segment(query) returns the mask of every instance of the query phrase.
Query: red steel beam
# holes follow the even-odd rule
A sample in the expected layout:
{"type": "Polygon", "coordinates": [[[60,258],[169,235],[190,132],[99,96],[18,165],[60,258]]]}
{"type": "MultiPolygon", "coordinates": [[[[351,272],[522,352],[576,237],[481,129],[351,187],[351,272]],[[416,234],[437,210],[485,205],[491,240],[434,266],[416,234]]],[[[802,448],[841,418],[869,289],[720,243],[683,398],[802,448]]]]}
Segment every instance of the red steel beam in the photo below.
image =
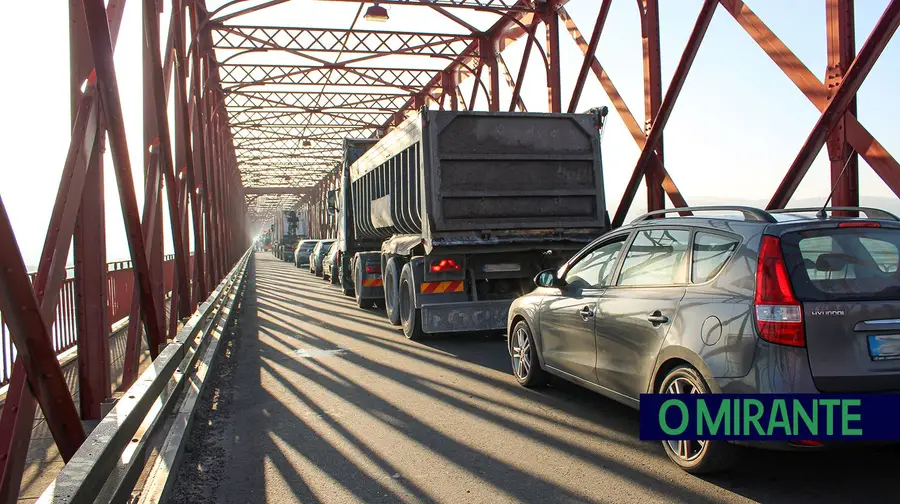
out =
{"type": "MultiPolygon", "coordinates": [[[[829,102],[827,89],[809,69],[799,59],[762,21],[755,13],[740,0],[719,0],[722,5],[748,34],[785,74],[822,113],[829,102]]],[[[900,163],[860,124],[855,116],[848,112],[845,125],[847,140],[896,195],[900,198],[900,163]]]]}
{"type": "MultiPolygon", "coordinates": [[[[856,54],[855,41],[854,0],[826,0],[827,45],[828,63],[825,80],[829,100],[833,97],[856,54]]],[[[859,191],[858,156],[847,142],[846,125],[849,116],[844,115],[838,122],[827,141],[827,147],[831,168],[831,185],[834,189],[833,200],[834,206],[859,207],[859,191]]],[[[855,96],[847,107],[848,112],[854,116],[857,112],[855,96]]],[[[839,211],[837,215],[856,217],[859,212],[851,211],[844,212],[839,211]]]]}
{"type": "MultiPolygon", "coordinates": [[[[144,34],[145,46],[149,48],[150,63],[152,67],[151,83],[157,129],[160,142],[160,168],[164,177],[168,198],[169,215],[172,231],[172,238],[175,250],[175,268],[178,288],[186,289],[183,296],[178,296],[179,306],[179,315],[183,318],[190,315],[190,299],[186,260],[188,252],[182,233],[181,212],[178,207],[177,188],[172,161],[172,144],[169,129],[165,83],[169,80],[164,78],[162,58],[159,51],[160,43],[160,30],[157,0],[144,0],[144,34]]],[[[163,343],[161,338],[157,343],[163,343]]]]}
{"type": "MultiPolygon", "coordinates": [[[[175,0],[173,19],[176,27],[174,43],[176,63],[176,110],[178,123],[182,133],[181,142],[185,165],[187,195],[190,197],[195,263],[203,263],[205,254],[204,249],[202,220],[203,208],[197,190],[199,186],[197,181],[194,152],[191,141],[190,101],[188,96],[190,87],[187,75],[188,61],[190,56],[186,51],[186,45],[184,29],[185,23],[185,7],[182,0],[175,0]]],[[[202,293],[206,292],[206,280],[203,275],[195,275],[196,287],[202,293]]],[[[192,308],[201,298],[192,292],[192,308]]]]}
{"type": "Polygon", "coordinates": [[[123,216],[136,279],[135,283],[141,298],[142,310],[147,330],[155,341],[160,341],[164,330],[158,323],[158,315],[160,308],[156,304],[152,290],[148,259],[142,234],[125,131],[124,122],[113,61],[109,27],[105,15],[105,8],[102,0],[84,0],[84,9],[103,108],[106,119],[123,216]]]}
{"type": "Polygon", "coordinates": [[[845,114],[860,87],[900,23],[900,0],[891,0],[881,17],[850,66],[839,88],[814,127],[769,203],[767,209],[784,208],[787,204],[825,142],[827,137],[845,114]]]}
{"type": "MultiPolygon", "coordinates": [[[[649,136],[650,131],[655,125],[662,98],[662,84],[660,47],[659,14],[658,0],[638,0],[638,5],[641,13],[644,90],[645,133],[649,136]]],[[[647,211],[653,211],[665,208],[665,201],[662,186],[662,176],[655,164],[645,172],[645,180],[647,191],[647,211]]],[[[658,161],[660,165],[664,165],[664,141],[661,133],[658,144],[655,148],[658,161]]]]}
{"type": "Polygon", "coordinates": [[[191,33],[193,34],[191,46],[191,77],[192,81],[191,88],[194,105],[194,119],[192,131],[193,141],[196,157],[196,174],[199,173],[198,187],[195,191],[199,191],[203,212],[203,249],[208,252],[202,258],[198,257],[195,261],[195,266],[206,287],[197,299],[203,299],[209,295],[214,282],[211,269],[213,250],[212,246],[211,215],[210,200],[208,194],[208,180],[207,130],[211,127],[207,122],[206,98],[201,80],[202,71],[201,66],[202,59],[201,44],[196,38],[201,26],[206,22],[206,11],[200,9],[196,2],[191,5],[191,33]]]}
{"type": "Polygon", "coordinates": [[[561,79],[559,23],[559,19],[556,13],[557,5],[559,4],[558,0],[550,0],[545,4],[546,10],[543,16],[543,21],[545,25],[546,42],[548,63],[547,74],[548,100],[548,110],[553,113],[558,113],[562,111],[561,90],[561,79]]]}
{"type": "Polygon", "coordinates": [[[536,16],[530,24],[527,34],[527,38],[518,74],[515,83],[509,108],[510,113],[514,111],[517,104],[521,101],[520,96],[521,90],[525,77],[531,53],[535,38],[535,33],[539,23],[536,16]]]}
{"type": "Polygon", "coordinates": [[[652,158],[653,153],[661,141],[663,131],[672,111],[692,65],[717,6],[716,0],[705,0],[672,79],[641,153],[635,168],[626,188],[612,223],[613,227],[620,227],[623,223],[628,210],[634,198],[641,180],[652,158]]]}
{"type": "MultiPolygon", "coordinates": [[[[629,109],[623,98],[607,73],[595,55],[591,55],[591,69],[600,83],[629,132],[637,144],[639,149],[643,149],[647,137],[645,132],[629,109]]],[[[652,163],[662,170],[664,177],[662,186],[676,208],[684,208],[689,206],[671,177],[659,161],[658,157],[653,152],[652,163]]],[[[560,18],[565,24],[572,37],[585,55],[589,54],[588,45],[574,21],[563,6],[558,11],[560,18]]],[[[690,212],[683,212],[682,215],[690,215],[690,212]]]]}
{"type": "MultiPolygon", "coordinates": [[[[34,285],[35,292],[41,304],[42,316],[48,325],[52,324],[61,285],[65,277],[65,265],[69,244],[75,230],[76,220],[92,152],[96,145],[97,125],[99,109],[95,83],[90,83],[84,94],[80,94],[80,84],[89,76],[90,68],[81,68],[79,73],[72,73],[73,89],[78,83],[79,105],[73,109],[74,124],[72,137],[34,285]]],[[[12,372],[0,423],[0,502],[13,502],[18,498],[37,403],[27,384],[24,365],[18,360],[12,372]]],[[[124,0],[110,0],[107,11],[112,41],[116,40],[121,22],[124,0]]],[[[81,15],[81,6],[76,0],[70,3],[70,16],[77,15],[72,25],[77,26],[81,15]]]]}
{"type": "MultiPolygon", "coordinates": [[[[94,125],[89,136],[94,145],[88,158],[88,170],[81,198],[73,240],[75,273],[79,398],[81,418],[87,420],[99,420],[102,414],[101,405],[110,395],[109,338],[110,325],[108,316],[105,211],[102,152],[105,148],[105,132],[94,125]]],[[[92,72],[93,64],[86,26],[80,1],[70,2],[70,19],[72,26],[70,33],[70,92],[73,111],[77,108],[81,98],[81,85],[92,72]]],[[[90,102],[99,101],[92,85],[90,102]]],[[[111,6],[107,8],[107,19],[111,8],[115,10],[117,6],[111,6]]],[[[100,115],[99,106],[95,106],[96,114],[100,115]]],[[[119,4],[118,10],[122,11],[124,6],[119,4]]]]}
{"type": "Polygon", "coordinates": [[[611,0],[603,0],[594,27],[588,47],[584,54],[584,58],[577,78],[575,84],[572,97],[568,109],[568,113],[574,113],[579,103],[587,76],[598,47],[600,37],[607,18],[611,4],[611,0]]]}
{"type": "Polygon", "coordinates": [[[35,295],[4,205],[0,196],[0,242],[6,245],[0,248],[0,311],[9,330],[9,334],[17,349],[17,361],[23,364],[30,389],[40,405],[50,430],[62,456],[67,461],[72,457],[85,439],[84,429],[52,344],[50,332],[42,313],[41,306],[35,295]]]}

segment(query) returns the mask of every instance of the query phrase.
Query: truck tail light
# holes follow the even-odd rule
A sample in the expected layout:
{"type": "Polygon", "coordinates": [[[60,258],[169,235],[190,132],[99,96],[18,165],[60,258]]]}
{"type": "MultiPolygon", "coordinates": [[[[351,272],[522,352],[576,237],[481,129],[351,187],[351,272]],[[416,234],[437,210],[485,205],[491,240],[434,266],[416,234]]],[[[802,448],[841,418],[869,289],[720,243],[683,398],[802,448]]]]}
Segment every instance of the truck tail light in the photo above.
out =
{"type": "Polygon", "coordinates": [[[451,271],[459,271],[462,267],[452,259],[443,259],[439,261],[432,263],[430,267],[430,271],[436,273],[451,271]]]}
{"type": "Polygon", "coordinates": [[[758,259],[755,306],[757,329],[761,338],[769,342],[791,346],[801,347],[805,346],[805,334],[802,317],[802,306],[794,295],[781,250],[779,238],[772,236],[763,236],[758,259]]]}
{"type": "Polygon", "coordinates": [[[365,272],[368,274],[373,274],[380,273],[382,268],[378,265],[366,265],[365,268],[365,272]]]}

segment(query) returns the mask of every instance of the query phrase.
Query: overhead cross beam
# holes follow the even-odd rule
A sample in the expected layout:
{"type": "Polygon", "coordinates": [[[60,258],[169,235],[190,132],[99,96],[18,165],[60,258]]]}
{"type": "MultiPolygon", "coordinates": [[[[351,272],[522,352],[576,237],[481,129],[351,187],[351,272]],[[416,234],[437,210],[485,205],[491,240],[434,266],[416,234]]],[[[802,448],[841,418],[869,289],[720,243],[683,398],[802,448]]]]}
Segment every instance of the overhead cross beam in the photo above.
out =
{"type": "Polygon", "coordinates": [[[321,52],[334,53],[361,53],[375,55],[415,54],[420,55],[458,56],[475,36],[471,34],[444,34],[440,33],[356,30],[329,29],[289,27],[235,26],[214,25],[212,30],[213,48],[223,50],[272,50],[273,45],[285,51],[321,52]]]}

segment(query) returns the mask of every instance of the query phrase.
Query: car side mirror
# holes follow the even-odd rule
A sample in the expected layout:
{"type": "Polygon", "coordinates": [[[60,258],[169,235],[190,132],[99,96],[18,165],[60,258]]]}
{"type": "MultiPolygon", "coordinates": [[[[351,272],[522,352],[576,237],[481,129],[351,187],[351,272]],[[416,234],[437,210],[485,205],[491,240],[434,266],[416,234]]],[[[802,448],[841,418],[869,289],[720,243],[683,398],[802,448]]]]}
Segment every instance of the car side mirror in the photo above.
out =
{"type": "Polygon", "coordinates": [[[535,285],[539,287],[556,287],[564,285],[564,281],[557,277],[557,270],[549,269],[540,272],[535,276],[534,281],[535,285]]]}

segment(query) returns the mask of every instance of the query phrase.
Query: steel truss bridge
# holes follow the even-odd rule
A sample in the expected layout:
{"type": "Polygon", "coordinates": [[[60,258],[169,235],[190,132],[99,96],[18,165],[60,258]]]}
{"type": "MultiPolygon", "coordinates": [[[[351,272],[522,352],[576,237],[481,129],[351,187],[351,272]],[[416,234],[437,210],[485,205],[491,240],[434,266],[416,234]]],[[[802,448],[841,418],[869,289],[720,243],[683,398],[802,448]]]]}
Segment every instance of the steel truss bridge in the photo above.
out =
{"type": "MultiPolygon", "coordinates": [[[[457,28],[446,32],[408,31],[358,29],[357,24],[372,3],[359,0],[320,0],[321,4],[355,4],[357,14],[341,29],[318,25],[312,2],[308,15],[276,27],[243,23],[257,14],[292,4],[287,0],[131,0],[142,5],[143,136],[126,135],[114,57],[126,0],[70,0],[70,110],[52,112],[71,114],[71,140],[37,272],[27,271],[7,214],[0,201],[0,315],[7,392],[0,419],[0,502],[15,502],[21,484],[33,421],[40,408],[62,459],[91,469],[88,476],[106,482],[111,471],[76,458],[95,437],[85,422],[100,422],[112,398],[125,415],[121,397],[140,386],[138,361],[143,348],[169,377],[181,360],[201,351],[176,338],[185,331],[197,334],[207,317],[218,317],[242,282],[251,234],[280,208],[302,208],[309,213],[312,234],[323,236],[334,230],[324,207],[324,193],[336,183],[342,139],[379,137],[420,107],[462,110],[576,112],[587,80],[596,79],[641,152],[611,222],[619,227],[643,186],[649,211],[665,208],[667,197],[677,208],[689,206],[665,165],[663,135],[714,14],[733,18],[733,29],[744,31],[821,114],[770,199],[768,209],[784,208],[822,149],[827,148],[835,206],[859,206],[859,157],[900,197],[900,165],[856,115],[856,94],[900,24],[900,0],[891,0],[862,45],[857,48],[853,0],[826,0],[827,68],[808,68],[748,5],[740,0],[704,0],[668,87],[662,88],[659,0],[636,0],[634,7],[640,12],[645,116],[636,118],[596,54],[613,0],[595,0],[600,8],[590,34],[581,30],[566,8],[578,0],[381,0],[379,5],[437,14],[457,28]],[[103,190],[103,170],[113,170],[131,255],[130,264],[113,268],[107,263],[103,190]],[[112,389],[109,365],[111,324],[127,319],[125,362],[117,395],[112,389]],[[560,43],[573,38],[583,54],[571,96],[563,94],[560,43]],[[57,356],[77,347],[77,400],[73,398],[57,356]],[[533,81],[547,88],[547,103],[526,104],[521,96],[524,83],[533,81]],[[512,66],[504,50],[518,40],[525,45],[521,62],[512,66]],[[129,156],[129,144],[140,144],[148,155],[138,161],[129,156]],[[141,207],[134,189],[135,176],[143,176],[145,191],[141,207]],[[164,233],[174,242],[174,256],[163,257],[164,233]],[[110,148],[113,166],[103,166],[103,153],[110,148]],[[75,267],[65,268],[71,244],[75,267]]],[[[116,436],[103,453],[116,457],[127,448],[116,436]]],[[[138,398],[160,395],[161,388],[139,392],[138,398]]],[[[144,420],[150,407],[132,405],[144,420]]]]}

